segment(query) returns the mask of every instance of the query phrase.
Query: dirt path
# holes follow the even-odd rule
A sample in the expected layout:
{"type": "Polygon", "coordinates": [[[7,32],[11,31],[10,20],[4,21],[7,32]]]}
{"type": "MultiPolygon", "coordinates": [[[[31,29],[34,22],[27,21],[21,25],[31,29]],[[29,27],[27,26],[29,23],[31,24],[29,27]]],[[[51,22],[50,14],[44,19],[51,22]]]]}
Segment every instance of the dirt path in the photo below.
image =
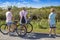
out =
{"type": "Polygon", "coordinates": [[[4,34],[0,33],[0,40],[60,40],[60,35],[56,35],[58,36],[56,38],[50,37],[49,38],[48,34],[39,33],[35,33],[27,34],[25,37],[21,38],[23,37],[19,37],[16,35],[12,36],[6,35],[2,35],[4,34]]]}

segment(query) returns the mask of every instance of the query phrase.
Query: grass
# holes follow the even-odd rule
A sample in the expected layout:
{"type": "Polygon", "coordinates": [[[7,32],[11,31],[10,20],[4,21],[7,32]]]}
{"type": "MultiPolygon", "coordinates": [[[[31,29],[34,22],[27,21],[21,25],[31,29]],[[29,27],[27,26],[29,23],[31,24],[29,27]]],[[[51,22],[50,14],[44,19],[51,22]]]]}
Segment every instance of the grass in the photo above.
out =
{"type": "MultiPolygon", "coordinates": [[[[33,26],[33,32],[42,33],[49,33],[49,25],[47,19],[43,19],[39,21],[32,21],[31,23],[33,26]]],[[[60,22],[57,22],[56,25],[57,28],[56,31],[57,34],[60,34],[60,22]]],[[[5,21],[1,21],[1,24],[5,23],[5,21]]]]}
{"type": "MultiPolygon", "coordinates": [[[[34,29],[33,32],[42,33],[49,33],[49,28],[47,29],[34,29]]],[[[57,29],[56,32],[58,34],[60,34],[60,30],[57,29]]]]}
{"type": "MultiPolygon", "coordinates": [[[[43,20],[36,22],[38,21],[31,22],[33,25],[33,32],[44,33],[49,33],[49,24],[47,20],[48,19],[41,19],[43,20]]],[[[57,28],[56,31],[57,34],[60,34],[60,22],[57,22],[56,25],[57,28]]]]}

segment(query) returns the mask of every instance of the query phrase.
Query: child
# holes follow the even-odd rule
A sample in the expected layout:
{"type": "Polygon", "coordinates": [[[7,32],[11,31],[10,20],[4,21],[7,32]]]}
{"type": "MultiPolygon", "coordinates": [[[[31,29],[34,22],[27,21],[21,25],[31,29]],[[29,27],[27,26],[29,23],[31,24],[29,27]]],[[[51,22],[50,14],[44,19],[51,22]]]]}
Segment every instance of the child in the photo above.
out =
{"type": "Polygon", "coordinates": [[[53,8],[51,8],[51,14],[50,12],[48,21],[50,25],[49,36],[51,36],[52,30],[53,28],[54,33],[54,37],[56,37],[56,21],[55,17],[56,17],[55,9],[53,8]]]}

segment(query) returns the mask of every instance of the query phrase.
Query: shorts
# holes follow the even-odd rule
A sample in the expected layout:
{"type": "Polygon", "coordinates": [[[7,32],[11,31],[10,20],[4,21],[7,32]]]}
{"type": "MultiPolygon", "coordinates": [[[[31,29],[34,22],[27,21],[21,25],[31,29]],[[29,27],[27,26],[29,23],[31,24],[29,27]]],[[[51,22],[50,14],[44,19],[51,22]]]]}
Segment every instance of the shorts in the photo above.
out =
{"type": "Polygon", "coordinates": [[[25,24],[27,23],[27,21],[24,23],[22,23],[20,20],[20,24],[25,24]]]}
{"type": "Polygon", "coordinates": [[[26,18],[25,20],[21,21],[23,20],[20,20],[20,24],[26,24],[27,22],[26,18]]]}
{"type": "Polygon", "coordinates": [[[11,22],[7,22],[7,26],[11,26],[12,23],[13,25],[12,20],[11,22]]]}
{"type": "Polygon", "coordinates": [[[57,28],[55,27],[49,27],[52,28],[57,28]]]}
{"type": "Polygon", "coordinates": [[[56,28],[56,25],[55,24],[51,24],[50,27],[51,28],[56,28]]]}

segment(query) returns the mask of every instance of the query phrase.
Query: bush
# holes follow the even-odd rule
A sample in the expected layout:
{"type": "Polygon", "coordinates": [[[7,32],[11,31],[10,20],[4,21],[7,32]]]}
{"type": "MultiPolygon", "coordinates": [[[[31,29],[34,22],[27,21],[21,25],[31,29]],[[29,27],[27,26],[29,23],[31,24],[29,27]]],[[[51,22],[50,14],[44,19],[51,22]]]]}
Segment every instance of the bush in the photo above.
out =
{"type": "Polygon", "coordinates": [[[49,25],[47,19],[43,19],[40,21],[39,28],[45,29],[49,28],[49,25]]]}
{"type": "Polygon", "coordinates": [[[0,20],[6,20],[6,18],[5,14],[0,14],[0,20]]]}
{"type": "Polygon", "coordinates": [[[31,16],[34,18],[31,19],[36,20],[37,20],[37,16],[35,15],[31,16]]]}

